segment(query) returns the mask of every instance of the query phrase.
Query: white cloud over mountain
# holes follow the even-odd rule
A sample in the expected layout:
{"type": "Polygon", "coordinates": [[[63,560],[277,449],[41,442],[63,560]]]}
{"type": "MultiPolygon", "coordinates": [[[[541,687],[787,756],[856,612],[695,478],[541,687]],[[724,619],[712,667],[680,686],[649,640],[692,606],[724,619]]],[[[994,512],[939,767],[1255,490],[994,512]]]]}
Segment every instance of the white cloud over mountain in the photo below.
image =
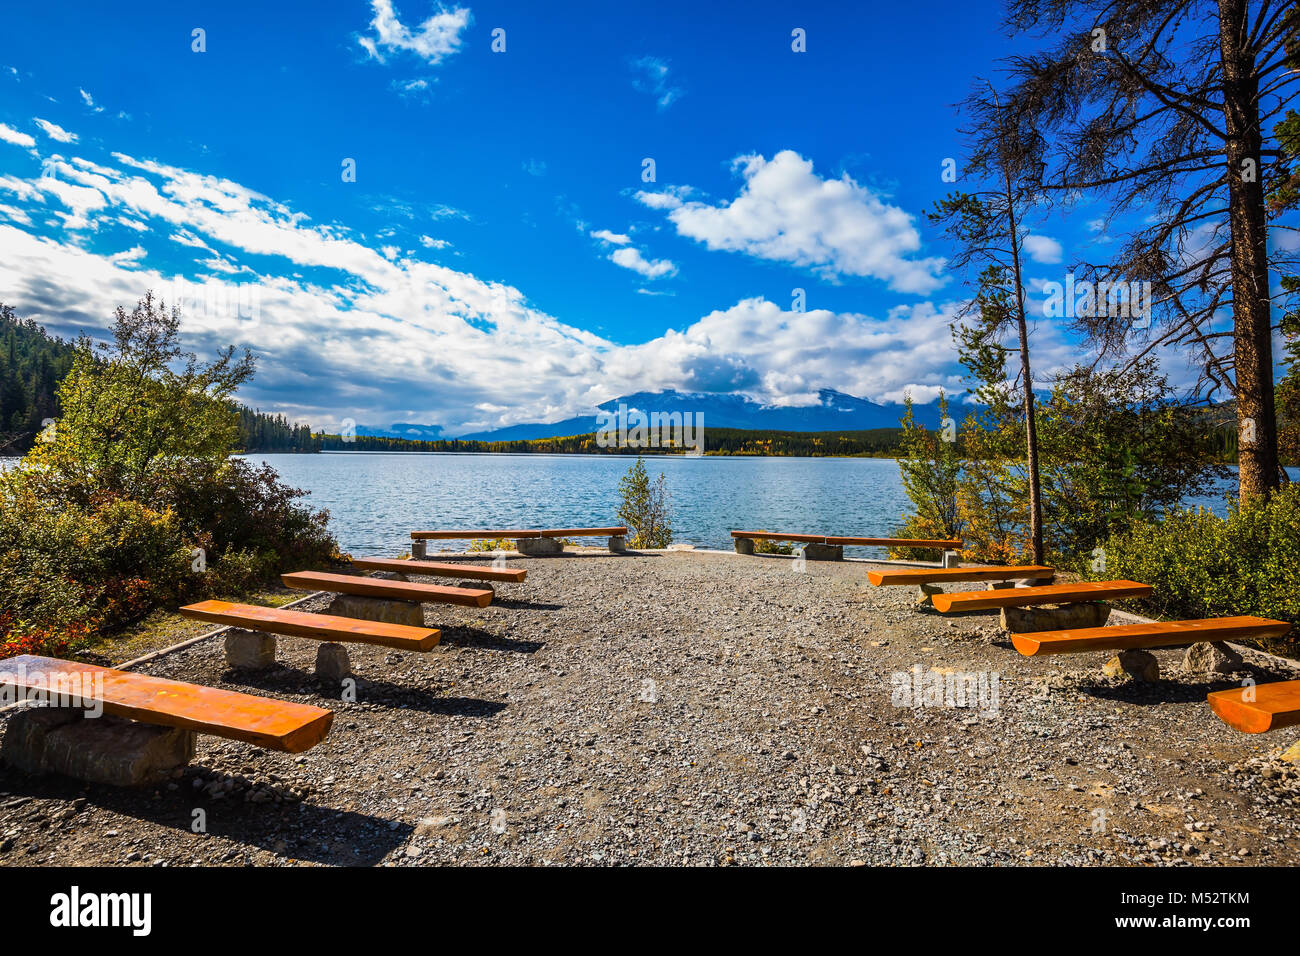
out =
{"type": "MultiPolygon", "coordinates": [[[[896,398],[915,381],[954,386],[948,308],[924,302],[897,308],[880,317],[827,311],[792,312],[762,298],[748,298],[641,344],[619,344],[538,311],[516,287],[422,260],[389,238],[373,247],[342,226],[313,224],[304,214],[236,182],[117,152],[102,161],[63,155],[28,160],[31,174],[0,176],[0,286],[6,302],[60,334],[104,330],[116,305],[130,305],[150,288],[183,301],[186,344],[206,354],[227,343],[250,347],[261,357],[259,375],[241,396],[245,402],[320,426],[336,426],[346,418],[373,425],[410,421],[442,425],[451,435],[529,421],[551,421],[588,411],[598,402],[636,391],[667,389],[740,391],[771,404],[802,404],[826,386],[874,399],[896,398]]],[[[648,277],[668,274],[676,265],[642,255],[624,234],[595,235],[625,257],[621,265],[648,277]]],[[[900,275],[926,275],[916,264],[900,275]]],[[[1051,352],[1044,350],[1041,368],[1051,366],[1051,352]]],[[[831,203],[847,202],[836,188],[831,203]]]]}

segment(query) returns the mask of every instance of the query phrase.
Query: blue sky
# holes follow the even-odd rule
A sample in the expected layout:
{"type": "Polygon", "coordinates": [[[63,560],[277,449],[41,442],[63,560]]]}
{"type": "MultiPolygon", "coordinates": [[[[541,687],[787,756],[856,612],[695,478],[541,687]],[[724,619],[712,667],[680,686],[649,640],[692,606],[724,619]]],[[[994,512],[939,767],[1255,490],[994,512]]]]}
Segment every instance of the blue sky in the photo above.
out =
{"type": "MultiPolygon", "coordinates": [[[[185,340],[202,353],[231,341],[260,355],[259,376],[241,395],[246,403],[330,428],[349,418],[372,427],[402,421],[442,425],[449,434],[568,417],[621,394],[666,389],[742,392],[768,404],[803,404],[827,387],[879,401],[960,388],[947,325],[965,289],[921,211],[954,186],[940,179],[944,158],[962,156],[954,104],[1012,48],[1000,30],[1000,5],[984,0],[938,6],[752,3],[717,9],[698,3],[450,4],[351,0],[326,4],[133,4],[128,12],[93,3],[5,5],[0,20],[0,170],[0,298],[60,334],[104,329],[113,309],[154,288],[186,305],[185,340]],[[794,29],[806,31],[806,53],[791,50],[794,29]],[[805,289],[807,312],[794,311],[792,290],[805,289]],[[496,29],[504,30],[504,53],[491,50],[496,29]],[[654,159],[654,182],[642,180],[645,159],[654,159]],[[355,161],[355,182],[345,181],[344,161],[355,161]]],[[[1106,240],[1089,208],[1032,227],[1030,275],[1040,287],[1106,240]]],[[[1038,322],[1034,342],[1044,371],[1071,362],[1076,349],[1055,323],[1038,322]]]]}

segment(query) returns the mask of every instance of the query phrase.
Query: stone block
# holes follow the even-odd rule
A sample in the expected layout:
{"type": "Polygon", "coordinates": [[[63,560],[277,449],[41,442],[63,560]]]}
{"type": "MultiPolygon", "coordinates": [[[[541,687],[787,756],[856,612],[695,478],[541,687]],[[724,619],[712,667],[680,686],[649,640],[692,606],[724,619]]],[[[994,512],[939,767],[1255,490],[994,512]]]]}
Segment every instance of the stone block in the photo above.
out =
{"type": "Polygon", "coordinates": [[[411,558],[417,560],[423,560],[427,558],[428,541],[424,539],[417,539],[411,541],[411,558]]]}
{"type": "Polygon", "coordinates": [[[347,649],[342,643],[326,642],[319,645],[316,660],[315,671],[317,678],[323,682],[331,684],[340,684],[344,679],[353,676],[347,649]]]}
{"type": "Polygon", "coordinates": [[[188,764],[195,754],[195,734],[189,731],[107,716],[87,719],[79,709],[31,708],[14,715],[9,722],[0,756],[5,763],[31,773],[56,773],[89,782],[118,786],[140,786],[160,783],[168,779],[173,771],[188,764]]]}
{"type": "Polygon", "coordinates": [[[608,551],[615,553],[624,553],[627,549],[627,545],[624,536],[610,536],[608,544],[608,551]]]}
{"type": "Polygon", "coordinates": [[[1190,672],[1209,674],[1230,674],[1244,667],[1244,661],[1240,654],[1226,645],[1216,642],[1197,642],[1187,647],[1182,664],[1183,669],[1190,672]]]}
{"type": "Polygon", "coordinates": [[[276,639],[274,635],[258,631],[233,628],[226,632],[224,647],[228,666],[237,670],[263,670],[273,666],[276,661],[276,639]]]}
{"type": "Polygon", "coordinates": [[[1008,607],[1001,609],[1001,625],[1004,630],[1014,633],[1024,633],[1055,630],[1088,628],[1105,626],[1111,610],[1109,605],[1098,602],[1080,602],[1076,603],[1030,607],[1008,607]]]}
{"type": "Polygon", "coordinates": [[[933,606],[932,599],[933,595],[944,592],[942,586],[938,584],[928,583],[920,583],[917,590],[916,603],[917,606],[933,606]]]}
{"type": "Polygon", "coordinates": [[[1161,678],[1157,658],[1148,651],[1137,649],[1121,651],[1104,665],[1103,672],[1109,677],[1118,677],[1123,673],[1136,680],[1146,682],[1156,682],[1161,678]]]}
{"type": "Polygon", "coordinates": [[[525,538],[517,539],[515,543],[516,549],[520,554],[527,556],[549,556],[559,554],[563,552],[564,545],[559,539],[544,537],[540,538],[525,538]]]}
{"type": "Polygon", "coordinates": [[[756,552],[753,539],[733,538],[733,545],[736,553],[744,555],[752,555],[756,552]]]}
{"type": "Polygon", "coordinates": [[[829,545],[813,543],[807,543],[803,548],[802,555],[805,560],[838,561],[843,560],[843,547],[838,545],[829,545]]]}
{"type": "Polygon", "coordinates": [[[331,615],[419,627],[424,627],[424,616],[421,604],[405,601],[354,595],[338,595],[331,602],[326,612],[331,615]]]}
{"type": "Polygon", "coordinates": [[[943,568],[947,569],[960,567],[960,554],[956,551],[945,551],[943,554],[941,564],[943,568]]]}

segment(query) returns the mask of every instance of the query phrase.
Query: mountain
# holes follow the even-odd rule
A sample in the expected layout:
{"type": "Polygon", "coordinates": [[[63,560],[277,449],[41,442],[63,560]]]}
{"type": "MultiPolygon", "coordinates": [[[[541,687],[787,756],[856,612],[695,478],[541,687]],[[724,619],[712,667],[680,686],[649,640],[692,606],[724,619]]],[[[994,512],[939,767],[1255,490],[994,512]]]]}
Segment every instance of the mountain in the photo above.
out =
{"type": "MultiPolygon", "coordinates": [[[[808,432],[823,431],[848,431],[898,427],[904,408],[898,404],[878,404],[830,389],[821,389],[817,404],[800,407],[767,406],[735,394],[684,393],[671,390],[657,393],[641,392],[610,400],[597,407],[616,414],[620,405],[645,412],[703,414],[703,428],[726,428],[808,432]]],[[[564,437],[595,432],[604,423],[593,414],[551,423],[520,424],[489,431],[454,436],[466,440],[501,441],[564,437]]],[[[447,438],[440,427],[396,422],[387,429],[358,428],[358,433],[427,440],[447,438]]],[[[916,405],[918,418],[927,420],[924,410],[932,407],[916,405]]]]}

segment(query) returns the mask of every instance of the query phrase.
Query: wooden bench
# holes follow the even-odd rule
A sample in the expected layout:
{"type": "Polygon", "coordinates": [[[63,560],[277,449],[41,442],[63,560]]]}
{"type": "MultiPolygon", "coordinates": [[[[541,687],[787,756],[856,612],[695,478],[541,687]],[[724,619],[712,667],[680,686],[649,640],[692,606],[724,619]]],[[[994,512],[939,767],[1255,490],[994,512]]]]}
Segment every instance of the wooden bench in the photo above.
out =
{"type": "Polygon", "coordinates": [[[446,603],[463,606],[482,608],[489,605],[493,597],[492,590],[466,589],[399,581],[382,580],[345,574],[322,572],[295,572],[281,575],[284,586],[295,589],[330,591],[343,594],[416,603],[446,603]]]}
{"type": "Polygon", "coordinates": [[[1143,623],[1117,626],[1011,634],[1014,648],[1026,657],[1105,650],[1121,650],[1163,647],[1230,640],[1280,638],[1291,630],[1290,623],[1248,616],[1143,623]]]}
{"type": "Polygon", "coordinates": [[[1023,607],[1037,605],[1100,601],[1149,596],[1154,591],[1151,586],[1127,580],[1111,581],[1089,581],[1022,588],[965,592],[939,593],[932,596],[933,607],[944,613],[1023,607]]]}
{"type": "Polygon", "coordinates": [[[786,541],[805,544],[804,555],[809,560],[841,560],[843,546],[871,546],[933,548],[943,550],[959,549],[963,543],[960,539],[911,539],[823,535],[759,531],[730,531],[736,553],[750,555],[754,553],[753,540],[786,541]]]}
{"type": "Polygon", "coordinates": [[[1028,565],[1024,566],[979,566],[952,568],[935,568],[888,570],[870,570],[867,574],[869,582],[875,586],[938,584],[953,582],[1003,581],[1018,580],[1050,579],[1054,577],[1055,570],[1049,566],[1028,565]]]}
{"type": "Polygon", "coordinates": [[[563,551],[563,543],[559,539],[574,537],[609,537],[608,549],[612,552],[620,553],[626,550],[625,538],[628,529],[624,526],[598,527],[538,529],[444,530],[411,531],[412,557],[418,560],[427,556],[427,540],[515,539],[515,550],[524,555],[539,556],[558,554],[563,551]]]}
{"type": "Polygon", "coordinates": [[[517,583],[524,582],[526,575],[525,569],[505,569],[418,560],[394,559],[378,557],[353,558],[351,564],[359,569],[373,571],[389,571],[406,574],[436,577],[453,577],[462,579],[517,583]]]}
{"type": "Polygon", "coordinates": [[[1300,679],[1212,692],[1207,695],[1207,700],[1214,713],[1227,724],[1244,733],[1261,733],[1300,724],[1300,679]]]}
{"type": "Polygon", "coordinates": [[[437,645],[440,639],[440,630],[297,611],[211,600],[179,608],[179,613],[184,617],[216,624],[274,634],[337,642],[362,643],[415,652],[425,652],[437,645]]]}
{"type": "Polygon", "coordinates": [[[90,698],[106,714],[146,723],[241,741],[272,750],[293,753],[304,752],[324,740],[334,716],[331,710],[87,664],[29,655],[0,660],[0,684],[28,693],[49,690],[53,681],[73,679],[83,688],[97,688],[90,698]]]}

